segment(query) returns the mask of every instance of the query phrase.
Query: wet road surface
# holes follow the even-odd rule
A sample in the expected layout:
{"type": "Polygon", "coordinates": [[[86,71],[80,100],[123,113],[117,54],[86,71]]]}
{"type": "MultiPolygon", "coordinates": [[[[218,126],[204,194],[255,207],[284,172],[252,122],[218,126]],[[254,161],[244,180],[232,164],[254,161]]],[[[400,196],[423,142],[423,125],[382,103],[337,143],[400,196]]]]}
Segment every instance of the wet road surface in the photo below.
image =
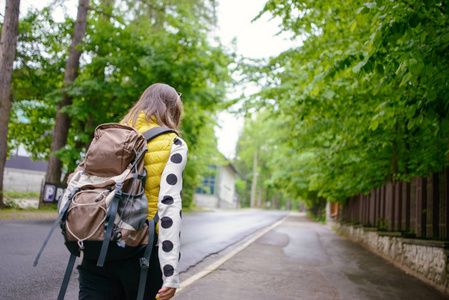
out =
{"type": "MultiPolygon", "coordinates": [[[[37,267],[33,269],[32,264],[37,253],[52,225],[53,220],[16,220],[14,221],[0,221],[0,299],[18,299],[25,300],[29,299],[38,300],[56,299],[66,266],[69,254],[63,243],[63,238],[57,227],[43,254],[37,267]]],[[[181,242],[182,256],[180,264],[180,272],[185,271],[210,255],[226,248],[258,230],[274,223],[287,214],[288,212],[251,210],[240,210],[236,211],[225,211],[183,214],[183,226],[181,242]]],[[[72,276],[67,293],[66,299],[77,299],[78,286],[76,269],[72,276]]]]}

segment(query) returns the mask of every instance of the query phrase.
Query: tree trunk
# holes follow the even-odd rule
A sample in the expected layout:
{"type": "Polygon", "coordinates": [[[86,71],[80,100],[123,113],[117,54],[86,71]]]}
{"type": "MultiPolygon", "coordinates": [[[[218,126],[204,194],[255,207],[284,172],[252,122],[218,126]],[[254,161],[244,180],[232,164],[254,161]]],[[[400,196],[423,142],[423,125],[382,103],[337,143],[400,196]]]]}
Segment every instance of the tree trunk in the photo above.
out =
{"type": "Polygon", "coordinates": [[[250,207],[254,207],[255,206],[256,196],[257,178],[258,174],[257,173],[257,168],[258,154],[258,150],[256,146],[253,161],[253,177],[251,190],[250,203],[250,207]]]}
{"type": "Polygon", "coordinates": [[[258,188],[257,204],[258,209],[259,208],[263,207],[262,198],[263,189],[262,191],[262,185],[260,184],[258,188]]]}
{"type": "Polygon", "coordinates": [[[20,0],[6,0],[5,14],[1,37],[0,44],[0,209],[5,207],[3,200],[3,185],[4,171],[8,149],[7,148],[7,143],[8,127],[12,101],[11,86],[12,75],[17,43],[19,18],[20,0]]]}
{"type": "MultiPolygon", "coordinates": [[[[82,151],[83,148],[88,149],[94,136],[94,130],[96,125],[94,119],[93,112],[96,108],[92,105],[88,119],[79,121],[79,127],[86,132],[90,133],[89,142],[77,141],[75,145],[75,149],[82,151]]],[[[113,10],[115,4],[115,0],[100,0],[100,5],[101,3],[103,13],[102,16],[103,19],[109,22],[112,16],[113,10]]],[[[103,81],[105,80],[105,68],[106,64],[104,63],[96,68],[93,72],[93,77],[98,78],[103,81]]],[[[67,169],[67,172],[62,180],[62,184],[67,184],[68,178],[70,174],[77,168],[72,166],[67,169]]],[[[86,99],[93,104],[97,100],[93,99],[86,99]]],[[[110,99],[113,101],[113,98],[110,99]]]]}
{"type": "Polygon", "coordinates": [[[275,193],[274,195],[273,193],[272,200],[272,205],[273,209],[277,209],[275,210],[279,209],[279,198],[277,197],[277,193],[275,193]]]}
{"type": "MultiPolygon", "coordinates": [[[[70,124],[70,120],[69,116],[61,111],[64,107],[72,104],[72,99],[65,91],[62,96],[63,100],[57,107],[57,111],[55,121],[54,132],[51,147],[46,176],[46,181],[54,183],[59,183],[61,180],[61,175],[62,163],[58,157],[52,154],[56,151],[59,150],[66,145],[70,124]]],[[[77,48],[77,47],[81,42],[86,31],[87,23],[87,16],[89,4],[89,0],[79,0],[78,11],[77,18],[74,27],[71,45],[69,49],[69,53],[65,68],[64,81],[64,87],[66,87],[75,81],[78,75],[79,65],[79,61],[82,51],[77,48]]]]}

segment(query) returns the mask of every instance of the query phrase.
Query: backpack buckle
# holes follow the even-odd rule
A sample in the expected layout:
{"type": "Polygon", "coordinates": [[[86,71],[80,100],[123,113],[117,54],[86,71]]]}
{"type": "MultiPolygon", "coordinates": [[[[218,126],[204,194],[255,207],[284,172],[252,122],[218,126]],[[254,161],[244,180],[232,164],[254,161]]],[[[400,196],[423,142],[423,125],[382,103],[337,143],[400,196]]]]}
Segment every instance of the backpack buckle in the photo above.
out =
{"type": "Polygon", "coordinates": [[[149,267],[149,260],[143,257],[141,258],[140,259],[140,267],[143,268],[148,269],[149,267]]]}
{"type": "Polygon", "coordinates": [[[75,187],[77,188],[74,188],[70,194],[69,193],[68,199],[72,200],[72,199],[77,192],[78,192],[79,188],[80,187],[75,187]]]}
{"type": "Polygon", "coordinates": [[[120,183],[116,183],[115,187],[116,185],[115,191],[115,195],[122,195],[122,184],[120,183]]]}

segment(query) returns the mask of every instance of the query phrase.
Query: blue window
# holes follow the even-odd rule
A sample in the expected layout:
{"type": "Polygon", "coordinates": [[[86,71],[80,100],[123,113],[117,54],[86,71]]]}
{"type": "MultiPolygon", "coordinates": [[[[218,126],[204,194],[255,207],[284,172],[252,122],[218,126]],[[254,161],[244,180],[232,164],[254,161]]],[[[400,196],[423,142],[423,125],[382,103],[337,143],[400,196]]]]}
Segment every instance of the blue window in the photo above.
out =
{"type": "Polygon", "coordinates": [[[196,193],[205,194],[214,195],[215,189],[215,185],[216,179],[215,175],[212,176],[204,177],[202,181],[201,186],[196,188],[196,193]]]}

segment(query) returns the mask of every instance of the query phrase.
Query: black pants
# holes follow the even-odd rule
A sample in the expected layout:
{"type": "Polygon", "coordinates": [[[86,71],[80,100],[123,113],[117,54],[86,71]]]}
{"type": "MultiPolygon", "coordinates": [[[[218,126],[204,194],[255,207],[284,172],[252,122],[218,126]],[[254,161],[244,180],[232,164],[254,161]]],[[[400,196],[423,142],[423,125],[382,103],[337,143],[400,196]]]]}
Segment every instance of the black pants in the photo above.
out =
{"type": "MultiPolygon", "coordinates": [[[[88,260],[84,259],[82,265],[78,267],[79,273],[79,282],[80,286],[79,297],[80,300],[135,300],[137,296],[140,274],[140,269],[139,260],[143,253],[129,259],[120,261],[106,262],[104,267],[96,267],[97,261],[88,260]]],[[[147,280],[144,299],[154,299],[162,284],[162,276],[158,256],[158,247],[154,247],[152,253],[150,261],[150,267],[148,271],[147,280]]]]}

